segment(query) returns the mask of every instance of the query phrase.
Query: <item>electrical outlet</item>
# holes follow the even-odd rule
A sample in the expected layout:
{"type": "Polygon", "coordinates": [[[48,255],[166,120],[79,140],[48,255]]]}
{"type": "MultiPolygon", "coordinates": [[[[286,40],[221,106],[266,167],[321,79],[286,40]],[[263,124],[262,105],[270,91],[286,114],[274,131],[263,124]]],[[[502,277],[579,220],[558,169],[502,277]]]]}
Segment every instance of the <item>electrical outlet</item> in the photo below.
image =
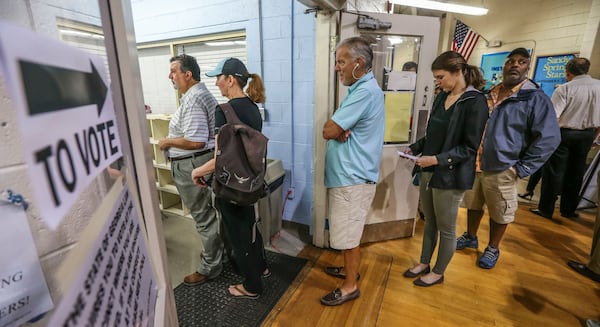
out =
{"type": "Polygon", "coordinates": [[[295,195],[295,189],[294,187],[290,187],[288,190],[287,195],[287,199],[291,199],[290,200],[294,199],[295,195]]]}

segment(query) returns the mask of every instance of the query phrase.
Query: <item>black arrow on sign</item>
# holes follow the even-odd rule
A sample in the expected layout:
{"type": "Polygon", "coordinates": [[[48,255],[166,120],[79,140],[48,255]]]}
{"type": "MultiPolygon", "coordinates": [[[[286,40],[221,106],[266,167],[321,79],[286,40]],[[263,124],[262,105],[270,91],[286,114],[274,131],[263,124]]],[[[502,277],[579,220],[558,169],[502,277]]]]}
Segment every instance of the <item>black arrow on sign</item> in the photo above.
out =
{"type": "Polygon", "coordinates": [[[19,60],[20,67],[30,114],[32,116],[38,114],[74,108],[91,104],[97,104],[98,116],[100,116],[107,92],[107,88],[91,60],[92,71],[91,73],[31,62],[19,60]]]}

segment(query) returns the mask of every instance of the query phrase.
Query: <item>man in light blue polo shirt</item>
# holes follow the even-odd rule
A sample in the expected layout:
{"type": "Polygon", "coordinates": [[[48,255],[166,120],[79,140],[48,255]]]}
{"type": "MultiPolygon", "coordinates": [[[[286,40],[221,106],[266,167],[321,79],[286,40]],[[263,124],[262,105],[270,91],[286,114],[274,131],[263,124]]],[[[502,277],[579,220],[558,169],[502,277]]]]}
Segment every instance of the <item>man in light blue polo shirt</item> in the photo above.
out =
{"type": "Polygon", "coordinates": [[[373,54],[368,41],[360,37],[353,37],[343,41],[338,45],[336,53],[336,70],[342,83],[349,87],[348,93],[331,119],[327,121],[323,129],[323,138],[328,140],[325,162],[325,185],[328,189],[330,246],[343,251],[344,267],[328,267],[324,270],[329,274],[344,279],[343,285],[321,298],[322,304],[333,306],[357,298],[360,294],[357,284],[360,261],[360,242],[367,214],[374,196],[379,174],[379,167],[382,153],[385,120],[384,109],[384,96],[371,71],[373,54]]]}

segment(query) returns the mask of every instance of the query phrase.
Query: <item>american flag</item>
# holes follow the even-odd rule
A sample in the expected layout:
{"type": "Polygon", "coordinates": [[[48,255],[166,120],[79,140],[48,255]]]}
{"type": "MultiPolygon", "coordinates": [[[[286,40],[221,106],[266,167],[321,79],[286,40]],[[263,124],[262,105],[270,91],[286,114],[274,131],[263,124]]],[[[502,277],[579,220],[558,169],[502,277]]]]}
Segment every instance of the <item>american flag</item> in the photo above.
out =
{"type": "Polygon", "coordinates": [[[480,35],[465,24],[458,20],[457,19],[452,45],[452,50],[459,53],[468,61],[472,53],[472,52],[480,37],[480,35]]]}

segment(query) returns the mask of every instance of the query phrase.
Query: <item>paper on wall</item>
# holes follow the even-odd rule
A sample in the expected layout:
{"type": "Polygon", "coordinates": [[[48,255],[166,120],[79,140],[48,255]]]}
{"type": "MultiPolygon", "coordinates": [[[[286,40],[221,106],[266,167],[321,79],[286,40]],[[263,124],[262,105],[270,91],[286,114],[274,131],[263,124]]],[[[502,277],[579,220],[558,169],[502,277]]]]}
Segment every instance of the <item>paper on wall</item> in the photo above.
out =
{"type": "Polygon", "coordinates": [[[62,219],[90,183],[112,163],[122,156],[120,140],[107,69],[103,58],[41,34],[0,20],[0,74],[2,74],[21,128],[23,151],[30,180],[35,182],[33,189],[35,204],[44,220],[51,229],[56,229],[62,219]]]}
{"type": "Polygon", "coordinates": [[[3,224],[0,233],[0,327],[18,326],[51,309],[53,305],[39,261],[31,231],[23,208],[19,206],[0,204],[0,220],[3,224]]]}

